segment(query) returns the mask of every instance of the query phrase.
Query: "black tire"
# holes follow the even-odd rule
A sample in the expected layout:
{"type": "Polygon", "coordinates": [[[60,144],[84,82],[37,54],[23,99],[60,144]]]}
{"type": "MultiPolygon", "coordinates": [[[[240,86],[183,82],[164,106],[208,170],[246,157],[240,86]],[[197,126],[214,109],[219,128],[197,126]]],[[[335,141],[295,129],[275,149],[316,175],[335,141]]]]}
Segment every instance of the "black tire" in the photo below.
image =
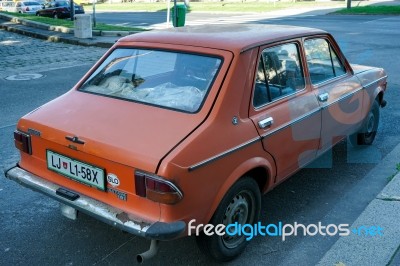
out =
{"type": "Polygon", "coordinates": [[[372,105],[370,110],[367,115],[359,132],[357,132],[349,137],[350,141],[351,141],[352,145],[356,147],[362,145],[371,145],[373,142],[375,138],[377,131],[379,123],[380,118],[379,117],[380,115],[379,104],[377,100],[375,100],[372,105]]]}
{"type": "Polygon", "coordinates": [[[36,13],[36,16],[40,16],[40,14],[38,13],[36,13]]]}
{"type": "Polygon", "coordinates": [[[58,13],[54,13],[53,16],[54,19],[58,19],[60,17],[56,14],[58,13]]]}
{"type": "MultiPolygon", "coordinates": [[[[214,225],[223,224],[227,225],[236,222],[240,224],[250,224],[252,225],[258,222],[261,206],[261,195],[259,187],[256,181],[249,177],[243,177],[236,182],[228,191],[220,203],[213,216],[210,223],[214,225]]],[[[197,238],[197,243],[201,251],[210,256],[219,262],[229,261],[241,254],[249,242],[244,235],[232,237],[227,235],[221,236],[216,235],[208,236],[202,232],[197,238]]]]}

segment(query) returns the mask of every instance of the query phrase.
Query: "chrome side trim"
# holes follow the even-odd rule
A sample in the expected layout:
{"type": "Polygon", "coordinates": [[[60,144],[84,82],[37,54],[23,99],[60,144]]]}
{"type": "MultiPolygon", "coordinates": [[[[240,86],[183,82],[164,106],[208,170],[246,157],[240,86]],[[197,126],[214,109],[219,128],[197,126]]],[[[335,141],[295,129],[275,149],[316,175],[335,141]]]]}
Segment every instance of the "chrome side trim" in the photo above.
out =
{"type": "Polygon", "coordinates": [[[385,75],[385,76],[378,79],[365,85],[364,84],[364,88],[366,88],[382,80],[387,78],[387,75],[385,75]]]}
{"type": "Polygon", "coordinates": [[[188,170],[188,171],[192,171],[200,167],[219,159],[232,153],[243,148],[252,144],[262,139],[260,138],[262,137],[257,137],[255,138],[250,140],[235,147],[223,152],[216,155],[208,159],[202,161],[189,167],[188,170]]]}
{"type": "Polygon", "coordinates": [[[297,118],[286,123],[279,127],[267,132],[260,137],[264,138],[286,128],[307,118],[317,113],[322,109],[320,107],[315,109],[310,112],[303,115],[297,118]]]}
{"type": "Polygon", "coordinates": [[[364,89],[365,88],[361,86],[360,88],[354,91],[348,93],[344,95],[343,95],[337,99],[328,104],[325,105],[320,108],[325,109],[332,105],[337,103],[347,98],[352,96],[360,91],[364,89]]]}
{"type": "Polygon", "coordinates": [[[382,80],[383,79],[387,78],[387,74],[386,76],[380,78],[374,81],[369,83],[364,86],[360,85],[362,86],[358,89],[354,91],[348,93],[344,95],[332,102],[326,105],[322,106],[322,109],[326,109],[327,108],[331,105],[335,104],[340,101],[352,96],[353,95],[366,88],[371,86],[376,83],[382,80]]]}

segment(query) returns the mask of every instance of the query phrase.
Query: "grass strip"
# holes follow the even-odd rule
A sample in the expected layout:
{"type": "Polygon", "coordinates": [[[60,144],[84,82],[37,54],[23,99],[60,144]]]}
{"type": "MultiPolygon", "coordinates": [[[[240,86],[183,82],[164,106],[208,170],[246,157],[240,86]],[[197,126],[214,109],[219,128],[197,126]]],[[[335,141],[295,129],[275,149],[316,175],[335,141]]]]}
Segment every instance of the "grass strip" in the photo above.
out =
{"type": "MultiPolygon", "coordinates": [[[[61,26],[69,28],[74,28],[74,22],[68,19],[56,19],[45,17],[40,17],[33,15],[24,14],[9,12],[0,12],[1,13],[14,16],[15,17],[19,17],[28,20],[42,23],[54,26],[61,26]]],[[[111,25],[103,23],[96,23],[96,27],[93,28],[93,30],[112,31],[144,31],[146,30],[142,28],[132,27],[127,27],[123,26],[111,25]]]]}
{"type": "Polygon", "coordinates": [[[362,7],[353,7],[350,9],[342,9],[335,12],[333,13],[336,14],[343,14],[348,15],[352,14],[367,15],[400,15],[400,6],[364,6],[362,7]]]}

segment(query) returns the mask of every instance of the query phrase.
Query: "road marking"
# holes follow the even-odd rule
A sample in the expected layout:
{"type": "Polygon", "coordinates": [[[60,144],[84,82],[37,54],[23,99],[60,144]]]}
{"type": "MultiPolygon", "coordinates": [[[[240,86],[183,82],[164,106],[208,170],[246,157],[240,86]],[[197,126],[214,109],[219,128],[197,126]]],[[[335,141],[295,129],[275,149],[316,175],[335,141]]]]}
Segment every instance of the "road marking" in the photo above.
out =
{"type": "Polygon", "coordinates": [[[3,126],[0,127],[0,130],[3,129],[10,127],[14,127],[18,124],[14,123],[16,124],[12,124],[3,126]]]}
{"type": "Polygon", "coordinates": [[[21,73],[23,74],[12,75],[5,78],[6,80],[13,81],[24,81],[38,79],[44,77],[44,75],[35,73],[21,73]]]}

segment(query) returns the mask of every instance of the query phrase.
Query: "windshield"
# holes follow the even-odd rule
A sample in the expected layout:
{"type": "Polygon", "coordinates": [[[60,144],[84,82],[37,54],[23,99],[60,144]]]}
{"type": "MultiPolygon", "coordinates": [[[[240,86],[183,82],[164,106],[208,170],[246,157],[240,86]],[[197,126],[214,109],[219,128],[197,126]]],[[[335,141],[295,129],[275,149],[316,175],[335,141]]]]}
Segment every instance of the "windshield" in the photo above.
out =
{"type": "Polygon", "coordinates": [[[24,5],[27,6],[40,5],[40,3],[36,2],[24,2],[24,5]]]}
{"type": "Polygon", "coordinates": [[[221,63],[221,59],[214,57],[176,52],[171,52],[155,50],[135,49],[116,49],[110,55],[92,75],[88,79],[79,90],[121,99],[134,101],[168,108],[191,113],[197,112],[201,106],[206,96],[219,69],[221,63]]]}

